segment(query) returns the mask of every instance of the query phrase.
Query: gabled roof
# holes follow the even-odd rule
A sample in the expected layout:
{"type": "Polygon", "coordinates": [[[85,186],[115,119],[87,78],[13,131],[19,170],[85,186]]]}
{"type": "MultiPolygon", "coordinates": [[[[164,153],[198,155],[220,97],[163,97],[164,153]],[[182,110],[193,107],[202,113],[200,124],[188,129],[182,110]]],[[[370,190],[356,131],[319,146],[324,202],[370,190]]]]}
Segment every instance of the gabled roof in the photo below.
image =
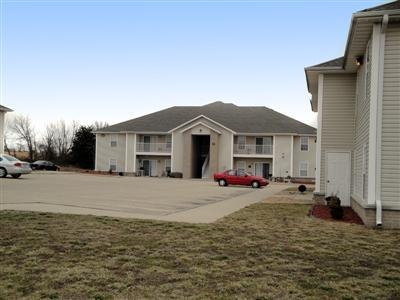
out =
{"type": "Polygon", "coordinates": [[[307,67],[305,68],[308,69],[326,68],[342,68],[344,60],[344,57],[338,57],[340,58],[333,59],[326,62],[321,63],[313,66],[307,67]]]}
{"type": "Polygon", "coordinates": [[[388,3],[381,5],[370,8],[369,8],[359,11],[359,13],[362,12],[381,11],[397,9],[400,9],[400,1],[393,1],[395,2],[388,3]]]}
{"type": "Polygon", "coordinates": [[[312,127],[265,107],[237,106],[231,103],[225,103],[218,101],[202,106],[176,106],[124,122],[120,123],[98,130],[98,132],[139,132],[166,133],[195,118],[202,115],[220,124],[237,133],[271,133],[294,134],[315,134],[316,129],[312,127]]]}
{"type": "Polygon", "coordinates": [[[0,111],[7,112],[12,112],[12,110],[11,109],[4,106],[0,105],[0,111]]]}
{"type": "Polygon", "coordinates": [[[337,58],[326,62],[305,68],[308,91],[312,94],[311,105],[313,111],[318,111],[317,99],[318,89],[318,78],[319,74],[330,73],[357,73],[358,66],[355,62],[358,57],[362,57],[365,51],[367,43],[371,36],[373,24],[386,22],[385,28],[388,23],[395,23],[400,22],[400,0],[392,2],[366,9],[360,11],[353,14],[349,31],[344,57],[337,58]]]}

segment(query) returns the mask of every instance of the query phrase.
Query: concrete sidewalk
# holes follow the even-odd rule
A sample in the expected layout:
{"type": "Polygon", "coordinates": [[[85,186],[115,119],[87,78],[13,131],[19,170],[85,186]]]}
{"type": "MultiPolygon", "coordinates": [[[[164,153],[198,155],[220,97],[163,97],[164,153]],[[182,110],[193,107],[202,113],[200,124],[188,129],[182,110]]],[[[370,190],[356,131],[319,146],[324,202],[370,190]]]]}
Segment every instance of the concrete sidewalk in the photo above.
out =
{"type": "Polygon", "coordinates": [[[273,183],[261,189],[256,189],[252,192],[247,194],[228,199],[215,203],[172,214],[160,218],[160,220],[171,221],[194,223],[211,223],[245,207],[258,202],[266,200],[268,197],[280,192],[289,187],[289,185],[273,183]]]}

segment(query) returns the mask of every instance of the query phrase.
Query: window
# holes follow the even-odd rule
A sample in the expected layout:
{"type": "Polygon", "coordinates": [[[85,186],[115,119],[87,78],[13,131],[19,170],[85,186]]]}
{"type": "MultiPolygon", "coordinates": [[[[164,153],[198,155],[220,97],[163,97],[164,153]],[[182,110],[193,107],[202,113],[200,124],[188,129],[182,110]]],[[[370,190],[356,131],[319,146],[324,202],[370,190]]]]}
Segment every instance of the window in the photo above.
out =
{"type": "Polygon", "coordinates": [[[117,147],[117,136],[116,134],[112,134],[110,138],[110,146],[113,147],[117,147]]]}
{"type": "Polygon", "coordinates": [[[171,135],[167,135],[166,138],[166,147],[169,151],[171,149],[172,141],[172,137],[171,135]]]}
{"type": "Polygon", "coordinates": [[[300,162],[300,167],[299,174],[300,172],[300,177],[307,177],[308,175],[308,162],[300,162]]]}
{"type": "Polygon", "coordinates": [[[116,171],[117,169],[117,160],[115,159],[110,159],[110,170],[112,171],[116,171]]]}
{"type": "Polygon", "coordinates": [[[300,137],[300,150],[303,151],[308,151],[308,147],[309,137],[305,136],[301,136],[303,137],[300,137]]]}
{"type": "Polygon", "coordinates": [[[272,154],[272,150],[273,138],[271,137],[256,137],[256,154],[272,154]]]}
{"type": "Polygon", "coordinates": [[[246,170],[246,162],[244,161],[237,161],[236,166],[239,174],[240,173],[244,173],[246,170]]]}
{"type": "Polygon", "coordinates": [[[246,140],[246,136],[238,136],[237,140],[238,142],[238,149],[245,149],[246,140]]]}
{"type": "Polygon", "coordinates": [[[171,159],[166,159],[165,162],[165,171],[168,175],[171,171],[171,159]]]}

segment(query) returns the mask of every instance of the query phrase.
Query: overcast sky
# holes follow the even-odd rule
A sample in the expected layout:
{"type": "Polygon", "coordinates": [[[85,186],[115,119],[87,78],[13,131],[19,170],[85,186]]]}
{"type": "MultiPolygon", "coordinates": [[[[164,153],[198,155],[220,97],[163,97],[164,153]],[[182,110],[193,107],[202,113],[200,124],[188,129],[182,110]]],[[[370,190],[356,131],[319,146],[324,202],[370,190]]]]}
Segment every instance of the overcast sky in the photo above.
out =
{"type": "Polygon", "coordinates": [[[304,71],[305,67],[343,56],[352,13],[388,1],[276,1],[263,0],[245,1],[117,1],[57,1],[1,0],[1,104],[13,109],[16,113],[30,116],[39,132],[49,123],[62,119],[68,122],[77,121],[82,124],[90,124],[97,120],[114,124],[172,106],[202,105],[215,101],[229,102],[242,106],[265,106],[316,127],[316,114],[311,112],[304,71]]]}

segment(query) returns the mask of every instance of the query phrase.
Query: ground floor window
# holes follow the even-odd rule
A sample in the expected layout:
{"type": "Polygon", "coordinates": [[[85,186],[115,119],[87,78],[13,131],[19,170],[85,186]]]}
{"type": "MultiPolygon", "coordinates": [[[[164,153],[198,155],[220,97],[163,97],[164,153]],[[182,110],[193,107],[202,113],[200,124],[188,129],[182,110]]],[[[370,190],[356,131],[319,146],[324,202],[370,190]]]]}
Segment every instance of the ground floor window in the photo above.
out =
{"type": "Polygon", "coordinates": [[[246,171],[246,162],[244,161],[237,161],[236,163],[236,167],[238,171],[242,173],[246,171]]]}
{"type": "Polygon", "coordinates": [[[110,159],[110,166],[109,170],[114,171],[118,170],[117,169],[117,160],[115,159],[110,159]]]}
{"type": "Polygon", "coordinates": [[[307,177],[308,175],[308,162],[304,161],[302,162],[300,162],[300,169],[299,171],[300,177],[307,177]]]}

